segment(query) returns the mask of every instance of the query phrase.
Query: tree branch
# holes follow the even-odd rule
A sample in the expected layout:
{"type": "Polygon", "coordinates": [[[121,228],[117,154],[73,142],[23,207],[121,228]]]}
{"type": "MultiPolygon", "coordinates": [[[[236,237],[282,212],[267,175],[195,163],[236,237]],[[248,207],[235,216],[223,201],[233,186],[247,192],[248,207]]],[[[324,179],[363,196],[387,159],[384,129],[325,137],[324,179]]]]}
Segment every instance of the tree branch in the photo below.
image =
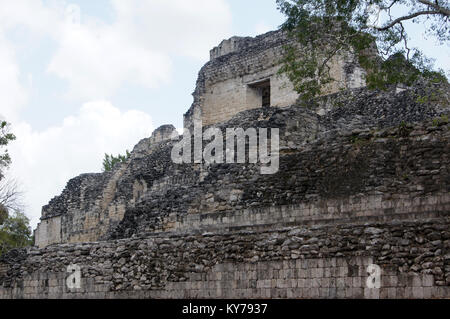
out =
{"type": "Polygon", "coordinates": [[[394,4],[398,2],[400,0],[393,0],[391,4],[388,6],[381,6],[380,9],[383,10],[388,10],[392,8],[394,4]]]}
{"type": "Polygon", "coordinates": [[[450,10],[437,4],[437,1],[434,3],[430,1],[426,0],[416,0],[419,2],[433,8],[439,13],[448,17],[450,16],[450,10]]]}
{"type": "Polygon", "coordinates": [[[407,38],[405,30],[402,22],[400,22],[401,30],[401,38],[402,38],[404,42],[404,46],[407,51],[406,57],[408,62],[410,60],[409,55],[410,57],[410,51],[411,51],[409,47],[408,46],[407,38]]]}
{"type": "Polygon", "coordinates": [[[441,12],[429,10],[425,10],[427,11],[421,11],[405,16],[400,17],[391,22],[385,26],[383,27],[374,27],[376,30],[381,31],[385,31],[391,28],[397,24],[403,21],[412,19],[419,16],[424,15],[443,15],[441,12]]]}
{"type": "Polygon", "coordinates": [[[11,179],[5,179],[0,182],[0,205],[8,209],[15,210],[19,210],[23,208],[20,200],[22,193],[18,190],[18,186],[16,181],[11,179]]]}

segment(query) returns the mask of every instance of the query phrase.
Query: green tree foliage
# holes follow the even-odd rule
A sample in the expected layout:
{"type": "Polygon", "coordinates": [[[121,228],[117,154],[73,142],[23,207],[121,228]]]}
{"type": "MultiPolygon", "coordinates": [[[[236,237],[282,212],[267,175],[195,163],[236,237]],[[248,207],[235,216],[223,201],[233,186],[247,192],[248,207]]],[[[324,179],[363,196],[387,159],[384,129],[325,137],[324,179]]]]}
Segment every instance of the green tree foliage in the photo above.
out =
{"type": "Polygon", "coordinates": [[[6,208],[2,205],[0,203],[0,227],[5,222],[8,217],[8,212],[6,208]]]}
{"type": "Polygon", "coordinates": [[[124,163],[128,160],[131,155],[129,151],[127,149],[126,151],[126,155],[121,155],[120,153],[117,157],[113,155],[105,154],[105,157],[103,161],[103,170],[104,172],[111,171],[117,163],[124,163]]]}
{"type": "Polygon", "coordinates": [[[5,121],[1,121],[0,124],[0,255],[10,250],[11,249],[25,247],[31,245],[33,241],[31,229],[29,223],[29,219],[17,209],[19,206],[18,199],[19,191],[18,193],[16,183],[12,180],[4,178],[3,171],[11,164],[11,159],[6,148],[8,144],[16,138],[9,130],[9,124],[5,121]]]}
{"type": "Polygon", "coordinates": [[[4,212],[10,210],[20,210],[19,199],[20,194],[17,189],[18,189],[16,182],[10,178],[9,179],[5,178],[4,173],[5,169],[7,169],[11,162],[11,159],[8,153],[7,146],[10,142],[17,138],[10,132],[10,125],[5,121],[0,121],[0,215],[3,215],[4,212]]]}
{"type": "Polygon", "coordinates": [[[436,72],[432,70],[432,61],[428,59],[417,49],[408,47],[408,37],[405,27],[405,22],[423,23],[425,32],[435,37],[443,44],[450,39],[449,24],[450,9],[448,1],[404,0],[277,0],[278,8],[288,18],[282,27],[290,36],[295,38],[298,45],[290,45],[286,47],[286,53],[283,59],[283,66],[280,72],[286,74],[293,84],[296,91],[302,95],[303,99],[310,99],[320,94],[324,86],[335,81],[330,68],[330,61],[339,56],[354,54],[360,65],[368,72],[366,80],[368,87],[383,89],[394,83],[412,84],[420,78],[427,78],[433,81],[447,81],[443,71],[436,72]],[[405,13],[395,16],[393,12],[398,12],[399,8],[405,13]]]}
{"type": "Polygon", "coordinates": [[[11,159],[6,148],[9,142],[13,141],[16,137],[9,131],[9,124],[5,121],[0,121],[0,181],[3,177],[2,173],[4,168],[9,167],[7,166],[11,163],[11,159]]]}
{"type": "Polygon", "coordinates": [[[32,245],[33,243],[32,231],[29,225],[29,220],[24,214],[17,211],[10,215],[9,216],[7,210],[0,207],[0,222],[0,255],[12,249],[26,247],[32,245]]]}

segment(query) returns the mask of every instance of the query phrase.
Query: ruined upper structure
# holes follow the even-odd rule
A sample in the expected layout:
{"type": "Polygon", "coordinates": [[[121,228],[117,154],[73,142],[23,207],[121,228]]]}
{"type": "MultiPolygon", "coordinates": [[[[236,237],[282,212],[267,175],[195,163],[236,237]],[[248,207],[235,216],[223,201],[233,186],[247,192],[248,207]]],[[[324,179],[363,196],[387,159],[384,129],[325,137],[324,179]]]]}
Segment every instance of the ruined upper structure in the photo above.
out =
{"type": "MultiPolygon", "coordinates": [[[[294,104],[299,96],[286,76],[278,72],[280,68],[285,46],[293,41],[281,30],[267,33],[254,38],[248,37],[233,37],[224,41],[210,51],[211,60],[200,70],[198,78],[192,106],[184,116],[185,128],[192,126],[194,120],[201,120],[203,125],[209,125],[226,121],[239,112],[262,107],[286,107],[294,104]]],[[[339,56],[331,62],[331,71],[336,82],[324,89],[327,94],[337,92],[340,88],[349,89],[365,86],[364,76],[365,72],[356,62],[353,56],[339,56]]]]}
{"type": "Polygon", "coordinates": [[[185,116],[185,126],[190,128],[195,118],[224,132],[228,128],[279,128],[279,170],[271,175],[260,174],[261,163],[197,163],[177,164],[170,159],[173,146],[182,139],[171,125],[162,126],[135,146],[128,161],[103,174],[84,174],[69,181],[63,192],[43,208],[41,221],[35,233],[37,247],[15,250],[0,257],[0,298],[246,298],[450,298],[450,157],[449,84],[423,83],[401,89],[394,86],[385,91],[373,91],[363,87],[363,72],[351,59],[340,57],[334,64],[335,76],[341,77],[344,91],[336,92],[340,86],[328,88],[334,93],[322,96],[307,104],[299,100],[285,79],[276,75],[283,44],[288,41],[279,30],[255,38],[232,38],[211,51],[211,59],[200,72],[192,106],[185,116]],[[81,266],[81,288],[69,288],[66,283],[69,265],[81,266]],[[368,265],[377,264],[381,269],[381,288],[367,287],[368,265]]]}
{"type": "MultiPolygon", "coordinates": [[[[55,243],[96,241],[106,237],[107,232],[115,228],[122,220],[127,208],[133,207],[147,189],[147,184],[143,179],[135,176],[133,166],[128,163],[124,165],[116,165],[111,172],[84,174],[70,180],[60,196],[53,198],[48,205],[43,207],[41,221],[35,231],[35,243],[39,248],[55,243]]],[[[131,153],[132,162],[139,161],[143,154],[153,150],[163,142],[179,135],[173,125],[164,125],[153,132],[151,137],[144,139],[137,144],[131,153]]]]}

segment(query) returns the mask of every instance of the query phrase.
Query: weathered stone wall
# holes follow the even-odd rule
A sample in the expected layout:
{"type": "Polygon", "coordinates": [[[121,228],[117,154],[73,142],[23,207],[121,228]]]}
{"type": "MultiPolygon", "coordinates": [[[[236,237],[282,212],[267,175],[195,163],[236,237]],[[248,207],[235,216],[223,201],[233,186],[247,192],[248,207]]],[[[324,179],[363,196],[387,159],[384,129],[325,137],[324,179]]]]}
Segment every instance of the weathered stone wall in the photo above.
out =
{"type": "MultiPolygon", "coordinates": [[[[185,115],[185,127],[192,127],[194,119],[201,120],[203,125],[210,125],[228,120],[241,111],[258,108],[262,106],[260,91],[253,89],[251,84],[270,79],[270,89],[271,93],[270,106],[277,107],[285,107],[293,105],[299,96],[294,90],[292,85],[285,75],[278,75],[285,45],[292,42],[282,31],[273,31],[254,38],[244,37],[234,37],[228,40],[224,40],[219,46],[211,50],[211,60],[200,71],[194,96],[194,102],[191,108],[185,115]]],[[[365,85],[364,77],[365,73],[350,56],[341,56],[331,61],[331,72],[337,81],[323,90],[326,94],[336,92],[341,88],[357,88],[365,85]]]]}
{"type": "MultiPolygon", "coordinates": [[[[83,175],[70,181],[62,194],[44,207],[42,221],[36,232],[36,243],[40,248],[53,243],[93,241],[110,238],[124,238],[136,233],[182,229],[188,229],[199,216],[221,212],[233,219],[249,209],[291,205],[298,207],[299,219],[307,210],[323,216],[331,205],[341,212],[356,211],[355,207],[349,208],[348,204],[355,197],[368,204],[358,208],[358,214],[376,213],[379,208],[374,206],[374,197],[389,201],[392,208],[400,208],[403,202],[413,202],[413,197],[424,198],[431,195],[437,198],[448,190],[448,132],[444,126],[402,124],[437,118],[444,109],[439,103],[417,103],[417,97],[426,94],[415,88],[396,94],[395,90],[388,92],[372,92],[362,89],[325,97],[310,109],[300,105],[281,109],[274,108],[245,111],[219,127],[280,127],[281,156],[279,173],[262,177],[257,164],[241,165],[236,164],[202,165],[178,165],[173,163],[170,156],[174,141],[170,140],[173,127],[156,139],[165,128],[156,131],[153,137],[142,141],[134,148],[130,161],[108,173],[83,175]]],[[[268,215],[263,219],[268,223],[277,223],[268,215]]]]}
{"type": "Polygon", "coordinates": [[[62,228],[61,225],[61,216],[55,216],[50,218],[42,219],[34,233],[35,239],[35,244],[39,247],[45,247],[52,244],[60,243],[62,242],[61,233],[62,228]]]}
{"type": "Polygon", "coordinates": [[[318,221],[314,227],[304,226],[280,227],[262,231],[231,230],[224,234],[177,235],[168,233],[152,236],[108,242],[51,246],[41,250],[33,249],[12,252],[1,260],[0,287],[0,298],[121,298],[125,297],[144,298],[360,298],[448,298],[450,294],[450,257],[448,250],[450,243],[449,216],[436,214],[426,216],[410,214],[404,221],[389,216],[388,221],[371,221],[363,223],[350,223],[341,218],[328,225],[322,225],[318,221]],[[81,289],[69,289],[66,284],[67,266],[74,264],[81,266],[81,289]],[[368,264],[375,264],[381,267],[381,288],[367,288],[368,264]]]}
{"type": "MultiPolygon", "coordinates": [[[[147,185],[152,185],[135,206],[126,212],[123,220],[112,233],[112,238],[125,238],[137,233],[195,228],[199,226],[195,221],[212,219],[214,224],[226,227],[229,220],[235,220],[235,224],[253,224],[255,219],[246,220],[239,217],[244,214],[250,215],[257,208],[267,212],[276,207],[293,205],[297,215],[291,217],[299,219],[309,216],[351,212],[366,216],[379,214],[381,210],[427,211],[425,207],[413,208],[420,203],[420,198],[432,197],[437,199],[449,189],[449,167],[448,141],[449,135],[447,124],[434,126],[430,121],[420,124],[404,124],[416,121],[417,117],[439,117],[433,105],[415,104],[410,100],[412,92],[401,92],[386,103],[385,98],[392,94],[386,93],[367,99],[367,94],[381,94],[362,91],[356,92],[352,102],[336,108],[321,116],[313,111],[299,107],[247,111],[219,127],[280,127],[280,170],[274,175],[260,175],[260,164],[249,164],[177,165],[172,163],[169,154],[174,142],[161,145],[160,153],[151,155],[139,163],[135,163],[147,185]],[[153,166],[156,161],[160,161],[158,166],[163,168],[162,178],[156,175],[153,166]],[[216,224],[214,215],[220,217],[216,224]]],[[[268,212],[263,222],[276,224],[278,220],[268,212]]],[[[327,108],[326,101],[318,102],[317,113],[327,108]]]]}
{"type": "Polygon", "coordinates": [[[136,145],[128,162],[117,166],[110,172],[99,174],[84,174],[69,181],[62,194],[51,200],[49,204],[43,207],[41,221],[35,232],[35,242],[38,247],[43,247],[56,243],[96,241],[100,238],[105,237],[110,230],[115,228],[123,218],[126,210],[134,206],[136,202],[146,190],[146,184],[140,178],[130,174],[130,163],[137,159],[144,154],[151,153],[162,142],[177,134],[174,127],[170,125],[161,127],[154,132],[150,138],[145,139],[136,145]]]}

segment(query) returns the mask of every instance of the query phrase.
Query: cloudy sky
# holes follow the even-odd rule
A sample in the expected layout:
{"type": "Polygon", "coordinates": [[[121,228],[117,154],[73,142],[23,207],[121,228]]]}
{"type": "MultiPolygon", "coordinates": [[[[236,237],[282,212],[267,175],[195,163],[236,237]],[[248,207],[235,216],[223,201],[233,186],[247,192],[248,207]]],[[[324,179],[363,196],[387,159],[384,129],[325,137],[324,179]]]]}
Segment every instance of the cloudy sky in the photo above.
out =
{"type": "MultiPolygon", "coordinates": [[[[22,191],[26,214],[30,217],[33,229],[39,220],[41,207],[53,197],[59,194],[69,179],[81,173],[100,172],[104,153],[123,153],[162,124],[173,124],[178,128],[182,128],[182,115],[190,106],[198,70],[209,59],[209,50],[223,39],[236,35],[253,36],[277,28],[283,21],[283,17],[276,9],[275,0],[38,0],[0,0],[0,117],[10,121],[17,140],[9,147],[13,162],[8,174],[18,180],[22,191]]],[[[436,65],[442,68],[448,67],[449,47],[436,47],[433,40],[424,41],[419,30],[413,33],[413,42],[431,56],[437,57],[436,65]]]]}

